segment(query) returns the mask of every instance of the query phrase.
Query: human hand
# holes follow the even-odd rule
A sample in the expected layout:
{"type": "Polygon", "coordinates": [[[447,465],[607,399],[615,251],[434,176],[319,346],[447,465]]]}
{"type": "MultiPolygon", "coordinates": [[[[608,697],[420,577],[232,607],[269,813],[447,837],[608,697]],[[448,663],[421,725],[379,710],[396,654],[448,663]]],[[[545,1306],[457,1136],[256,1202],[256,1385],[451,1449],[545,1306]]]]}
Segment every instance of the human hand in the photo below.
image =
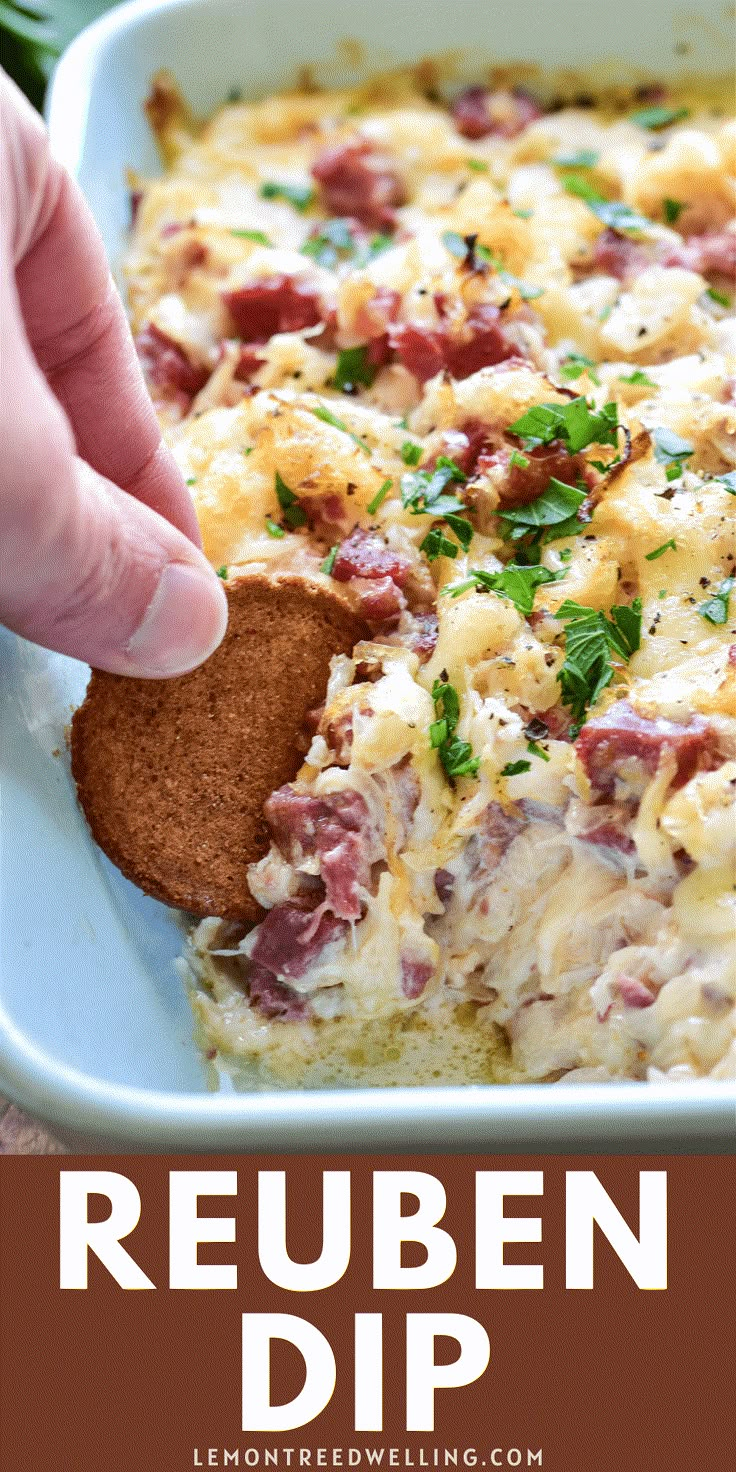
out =
{"type": "Polygon", "coordinates": [[[30,640],[114,673],[151,677],[181,674],[200,664],[221,641],[228,619],[223,585],[203,555],[195,513],[181,475],[162,439],[96,227],[78,187],[51,157],[43,124],[11,81],[0,70],[0,177],[3,191],[0,225],[0,437],[0,621],[30,640]]]}

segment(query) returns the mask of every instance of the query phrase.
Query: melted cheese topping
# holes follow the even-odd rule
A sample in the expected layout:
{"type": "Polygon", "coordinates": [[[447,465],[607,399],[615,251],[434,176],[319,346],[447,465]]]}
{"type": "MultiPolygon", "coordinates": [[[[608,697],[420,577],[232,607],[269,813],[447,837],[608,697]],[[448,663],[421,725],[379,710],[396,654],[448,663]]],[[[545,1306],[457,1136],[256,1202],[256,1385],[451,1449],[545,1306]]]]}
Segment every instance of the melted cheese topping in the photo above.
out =
{"type": "MultiPolygon", "coordinates": [[[[736,466],[736,333],[732,308],[735,125],[697,98],[672,99],[688,116],[655,131],[633,121],[631,100],[539,114],[511,136],[462,137],[451,112],[405,75],[350,93],[292,95],[225,107],[200,129],[164,78],[158,82],[158,132],[169,168],[162,179],[134,182],[140,199],[127,267],[132,322],[161,417],[196,504],[206,552],[217,568],[297,569],[314,578],[330,577],[329,550],[361,529],[402,568],[395,618],[377,619],[374,640],[335,662],[324,715],[296,787],[315,800],[350,791],[362,797],[382,854],[361,891],[360,915],[282,991],[308,1004],[298,1020],[268,1015],[248,998],[248,954],[258,943],[206,920],[194,932],[188,954],[204,1044],[227,1058],[267,1057],[274,1074],[315,1084],[361,1077],[387,1082],[467,1078],[733,1077],[736,1073],[734,923],[736,700],[733,471],[736,466]],[[603,614],[641,600],[641,643],[628,660],[614,654],[612,679],[587,715],[596,719],[623,697],[643,720],[709,721],[709,759],[680,782],[672,755],[617,764],[607,790],[575,750],[560,680],[566,649],[565,599],[603,614]],[[583,447],[588,520],[542,539],[527,556],[556,578],[536,589],[531,614],[496,587],[455,590],[473,569],[493,575],[520,554],[498,510],[513,508],[511,452],[522,475],[534,448],[508,428],[536,404],[565,406],[578,394],[595,410],[616,404],[618,447],[583,447]],[[327,149],[362,145],[361,157],[400,180],[385,228],[360,228],[344,205],[342,236],[310,171],[327,149]],[[461,499],[474,536],[455,553],[428,560],[425,536],[440,519],[415,512],[401,477],[467,451],[465,474],[445,487],[461,499]],[[315,304],[313,325],[250,334],[234,300],[277,279],[315,304]],[[501,361],[420,373],[406,344],[414,333],[440,353],[468,348],[487,311],[502,335],[501,361]],[[478,771],[449,780],[436,750],[434,682],[450,682],[459,698],[458,740],[468,743],[478,771]],[[334,387],[348,350],[378,345],[355,393],[334,387]],[[594,201],[621,201],[644,218],[637,229],[608,227],[594,201]],[[288,518],[278,485],[297,497],[300,526],[288,518]],[[351,738],[341,752],[333,732],[347,722],[351,738]],[[436,616],[435,649],[421,641],[436,616]],[[423,980],[407,985],[407,957],[423,980]],[[481,426],[481,460],[468,443],[481,426]]],[[[266,908],[290,902],[320,871],[319,855],[276,847],[251,872],[252,891],[266,908]]],[[[360,605],[366,579],[342,584],[360,605]]]]}

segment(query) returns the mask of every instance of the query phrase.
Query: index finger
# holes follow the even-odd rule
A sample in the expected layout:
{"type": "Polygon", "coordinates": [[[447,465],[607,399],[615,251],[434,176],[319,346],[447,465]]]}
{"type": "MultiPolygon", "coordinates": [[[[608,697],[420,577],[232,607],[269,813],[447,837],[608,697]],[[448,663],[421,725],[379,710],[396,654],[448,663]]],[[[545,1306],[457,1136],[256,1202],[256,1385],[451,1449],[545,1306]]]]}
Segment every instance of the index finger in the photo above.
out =
{"type": "Polygon", "coordinates": [[[160,428],[143,379],[120,298],[114,288],[100,235],[80,190],[61,167],[49,157],[46,134],[32,112],[11,99],[12,125],[21,130],[19,170],[17,149],[10,150],[16,208],[36,211],[36,227],[16,269],[16,282],[26,330],[34,355],[73,426],[78,454],[97,471],[162,514],[199,545],[199,530],[192,503],[176,464],[162,441],[160,428]],[[22,191],[29,179],[42,177],[40,200],[23,200],[22,191]],[[24,167],[23,152],[37,155],[39,148],[45,152],[40,169],[37,157],[24,167]]]}

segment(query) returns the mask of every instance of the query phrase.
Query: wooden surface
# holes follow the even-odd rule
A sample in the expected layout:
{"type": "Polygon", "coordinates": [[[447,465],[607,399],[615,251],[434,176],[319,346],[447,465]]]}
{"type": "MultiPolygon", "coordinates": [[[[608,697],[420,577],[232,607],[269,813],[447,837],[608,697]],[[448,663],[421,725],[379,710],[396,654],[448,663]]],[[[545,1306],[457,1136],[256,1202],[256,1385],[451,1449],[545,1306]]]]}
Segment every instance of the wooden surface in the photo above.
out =
{"type": "Polygon", "coordinates": [[[66,1148],[48,1134],[44,1128],[0,1097],[0,1154],[23,1155],[41,1155],[67,1153],[66,1148]]]}

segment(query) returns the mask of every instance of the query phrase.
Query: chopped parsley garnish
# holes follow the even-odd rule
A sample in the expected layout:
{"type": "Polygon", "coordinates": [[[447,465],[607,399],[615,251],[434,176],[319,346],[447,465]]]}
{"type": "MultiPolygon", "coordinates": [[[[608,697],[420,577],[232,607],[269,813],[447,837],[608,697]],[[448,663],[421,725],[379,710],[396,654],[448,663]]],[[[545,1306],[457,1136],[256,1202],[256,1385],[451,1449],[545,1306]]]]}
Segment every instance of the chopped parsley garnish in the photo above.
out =
{"type": "Polygon", "coordinates": [[[497,273],[500,280],[506,285],[516,289],[523,300],[528,301],[535,300],[545,292],[543,287],[527,283],[508,272],[503,269],[499,269],[497,273]]]}
{"type": "Polygon", "coordinates": [[[318,264],[328,269],[334,269],[338,262],[340,252],[349,257],[353,252],[356,244],[348,220],[337,218],[323,222],[318,232],[308,238],[301,247],[301,253],[315,259],[318,264]]]}
{"type": "Polygon", "coordinates": [[[454,686],[436,679],[431,692],[437,718],[429,727],[430,745],[437,751],[445,771],[450,778],[476,775],[480,764],[480,757],[474,757],[470,743],[459,740],[454,734],[459,721],[459,698],[454,686]]]}
{"type": "Polygon", "coordinates": [[[641,233],[651,229],[651,221],[639,214],[623,201],[606,200],[583,178],[572,173],[564,178],[564,186],[567,192],[583,200],[602,223],[608,227],[621,232],[641,233]]]}
{"type": "Polygon", "coordinates": [[[487,172],[489,168],[488,163],[479,159],[468,157],[466,160],[467,167],[476,172],[487,172]]]}
{"type": "Polygon", "coordinates": [[[673,108],[661,106],[654,106],[631,113],[629,120],[645,130],[657,130],[682,120],[689,116],[689,109],[685,107],[673,108]]]}
{"type": "Polygon", "coordinates": [[[339,351],[335,375],[332,381],[333,386],[347,392],[354,390],[357,385],[371,386],[376,376],[377,367],[369,362],[368,349],[364,344],[339,351]]]}
{"type": "Polygon", "coordinates": [[[226,581],[228,574],[228,569],[226,566],[222,566],[217,569],[217,576],[226,581]]]}
{"type": "Polygon", "coordinates": [[[637,369],[628,375],[619,375],[618,381],[626,384],[656,388],[656,384],[643,370],[637,369]]]}
{"type": "Polygon", "coordinates": [[[422,458],[423,448],[419,443],[408,440],[403,443],[401,450],[401,457],[405,465],[415,467],[422,458]]]}
{"type": "Polygon", "coordinates": [[[266,529],[269,535],[275,539],[282,539],[285,535],[284,529],[270,517],[266,516],[265,521],[266,529]]]}
{"type": "Polygon", "coordinates": [[[669,225],[675,225],[685,206],[684,202],[678,201],[671,198],[665,197],[662,202],[662,209],[665,222],[669,225]]]}
{"type": "Polygon", "coordinates": [[[295,184],[276,181],[263,181],[260,190],[260,197],[267,199],[281,199],[289,203],[300,212],[305,212],[313,202],[316,196],[315,190],[311,184],[295,184]]]}
{"type": "Polygon", "coordinates": [[[548,752],[534,740],[529,740],[527,744],[527,750],[530,754],[538,757],[547,763],[551,760],[548,752]]]}
{"type": "Polygon", "coordinates": [[[641,600],[637,598],[631,605],[613,606],[610,619],[605,614],[567,599],[558,610],[555,617],[566,622],[565,659],[557,677],[561,686],[563,703],[569,707],[577,724],[584,720],[587,709],[594,704],[613,677],[612,654],[627,660],[640,647],[641,629],[641,600]]]}
{"type": "Polygon", "coordinates": [[[268,247],[271,246],[271,240],[264,232],[250,229],[232,229],[230,233],[235,237],[245,239],[253,243],[268,247]]]}
{"type": "Polygon", "coordinates": [[[329,552],[321,564],[320,569],[326,576],[332,574],[336,558],[339,548],[339,544],[335,544],[331,548],[329,552]]]}
{"type": "Polygon", "coordinates": [[[524,773],[531,769],[531,763],[525,759],[521,759],[506,764],[499,774],[503,777],[509,777],[524,773]]]}
{"type": "Polygon", "coordinates": [[[393,480],[389,478],[385,480],[374,497],[367,505],[366,509],[369,515],[374,515],[381,506],[393,484],[393,480]]]}
{"type": "Polygon", "coordinates": [[[543,541],[554,540],[563,536],[576,534],[582,529],[577,515],[579,507],[586,498],[586,492],[551,478],[547,489],[531,503],[497,513],[511,540],[518,541],[531,533],[538,535],[544,530],[543,541]]]}
{"type": "Polygon", "coordinates": [[[364,439],[354,433],[342,419],[335,415],[323,405],[319,405],[310,411],[319,419],[324,422],[348,435],[364,452],[370,455],[372,453],[370,447],[364,439]]]}
{"type": "Polygon", "coordinates": [[[511,214],[523,220],[527,220],[533,217],[534,211],[530,209],[513,209],[511,214]]]}
{"type": "Polygon", "coordinates": [[[192,486],[196,484],[196,477],[188,477],[186,480],[186,486],[192,486]]]}
{"type": "Polygon", "coordinates": [[[676,480],[683,472],[684,468],[683,462],[694,453],[694,446],[679,436],[668,427],[656,427],[651,432],[654,444],[655,460],[666,467],[665,473],[668,481],[676,480]]]}
{"type": "Polygon", "coordinates": [[[543,584],[557,581],[565,575],[563,569],[555,573],[540,565],[524,565],[509,563],[500,571],[471,570],[467,578],[459,584],[442,589],[441,596],[448,595],[454,598],[471,588],[481,591],[492,591],[510,600],[522,615],[527,616],[532,612],[536,589],[543,584]]]}
{"type": "MultiPolygon", "coordinates": [[[[453,481],[465,481],[467,477],[452,459],[440,455],[433,470],[407,472],[401,479],[401,504],[414,515],[428,514],[443,520],[455,534],[460,545],[467,551],[473,537],[473,528],[466,518],[468,509],[458,497],[447,493],[447,487],[453,481]]],[[[457,547],[437,528],[433,528],[426,536],[420,547],[430,561],[440,555],[457,556],[457,547]]]]}
{"type": "Polygon", "coordinates": [[[465,239],[458,232],[452,231],[445,231],[441,238],[444,245],[448,251],[459,259],[464,261],[469,253],[469,246],[465,239]]]}
{"type": "Polygon", "coordinates": [[[651,552],[645,555],[645,560],[649,561],[653,561],[657,560],[669,550],[676,550],[676,543],[673,537],[651,552]]]}
{"type": "Polygon", "coordinates": [[[712,287],[706,289],[705,295],[722,307],[727,308],[731,306],[731,300],[729,296],[719,291],[712,287]]]}
{"type": "Polygon", "coordinates": [[[593,383],[600,386],[600,379],[597,373],[594,361],[582,354],[570,353],[560,367],[561,376],[566,380],[573,381],[579,379],[585,371],[593,383]]]}
{"type": "Polygon", "coordinates": [[[562,404],[542,404],[534,406],[511,425],[508,432],[522,438],[525,449],[532,449],[560,438],[571,455],[577,453],[593,443],[616,446],[619,426],[616,403],[607,403],[600,411],[594,409],[583,396],[562,404]]]}
{"type": "Polygon", "coordinates": [[[511,455],[509,463],[510,467],[513,467],[521,469],[526,469],[530,462],[528,457],[518,451],[514,450],[511,455]]]}
{"type": "Polygon", "coordinates": [[[275,490],[279,504],[284,514],[284,521],[292,530],[307,523],[307,517],[304,508],[300,505],[296,495],[285,483],[277,470],[275,476],[275,490]]]}
{"type": "Polygon", "coordinates": [[[440,556],[447,556],[454,559],[457,555],[459,548],[458,544],[450,540],[442,531],[440,527],[435,527],[430,530],[421,543],[419,549],[427,558],[431,562],[435,560],[440,556]]]}
{"type": "Polygon", "coordinates": [[[731,495],[736,495],[736,471],[732,471],[724,474],[713,477],[713,480],[722,485],[731,495]]]}
{"type": "Polygon", "coordinates": [[[736,584],[736,577],[732,576],[724,579],[712,597],[698,607],[698,611],[703,618],[714,625],[721,625],[727,622],[729,611],[729,603],[731,592],[736,584]]]}
{"type": "Polygon", "coordinates": [[[553,158],[552,163],[559,167],[570,168],[595,168],[600,159],[600,153],[593,150],[582,149],[577,151],[559,154],[553,158]]]}

